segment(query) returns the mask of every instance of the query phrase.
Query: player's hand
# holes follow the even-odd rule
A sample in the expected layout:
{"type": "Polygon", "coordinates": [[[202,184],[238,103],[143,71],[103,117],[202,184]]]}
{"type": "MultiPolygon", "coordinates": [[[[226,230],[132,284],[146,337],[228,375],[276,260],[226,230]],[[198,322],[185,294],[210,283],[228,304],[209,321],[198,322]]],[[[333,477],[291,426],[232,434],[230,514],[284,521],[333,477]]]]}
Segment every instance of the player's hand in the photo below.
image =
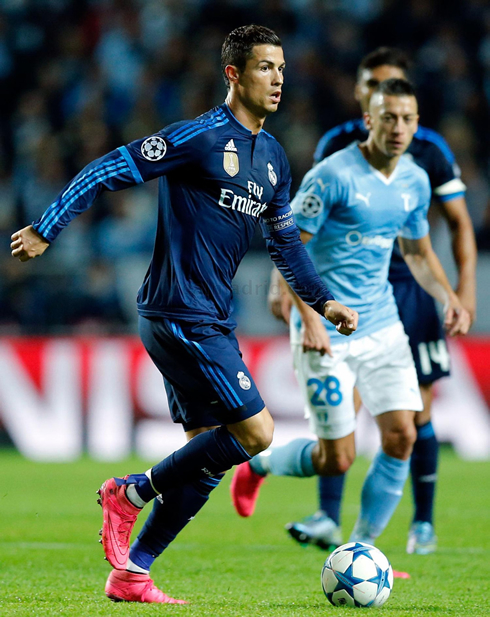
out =
{"type": "Polygon", "coordinates": [[[476,295],[473,290],[464,291],[458,288],[457,295],[459,300],[461,304],[468,312],[470,316],[471,321],[470,326],[473,324],[476,318],[476,295]]]}
{"type": "Polygon", "coordinates": [[[449,336],[464,335],[468,332],[471,326],[471,317],[469,312],[464,308],[456,295],[453,295],[447,302],[444,308],[444,326],[449,336]]]}
{"type": "Polygon", "coordinates": [[[269,310],[276,319],[284,321],[287,324],[289,324],[290,314],[293,302],[289,293],[285,292],[281,289],[278,289],[276,285],[271,285],[269,289],[268,298],[268,302],[269,310]]]}
{"type": "Polygon", "coordinates": [[[324,309],[325,318],[335,325],[337,330],[339,333],[347,336],[353,333],[357,329],[358,321],[358,313],[355,311],[333,300],[326,302],[324,309]]]}
{"type": "Polygon", "coordinates": [[[45,250],[49,247],[49,243],[30,225],[14,233],[11,237],[11,255],[23,262],[27,261],[43,254],[45,250]]]}
{"type": "Polygon", "coordinates": [[[318,313],[312,311],[312,315],[307,318],[303,315],[301,330],[301,340],[303,347],[303,352],[316,351],[323,355],[326,353],[331,356],[333,356],[330,343],[330,338],[324,324],[321,319],[318,313]]]}

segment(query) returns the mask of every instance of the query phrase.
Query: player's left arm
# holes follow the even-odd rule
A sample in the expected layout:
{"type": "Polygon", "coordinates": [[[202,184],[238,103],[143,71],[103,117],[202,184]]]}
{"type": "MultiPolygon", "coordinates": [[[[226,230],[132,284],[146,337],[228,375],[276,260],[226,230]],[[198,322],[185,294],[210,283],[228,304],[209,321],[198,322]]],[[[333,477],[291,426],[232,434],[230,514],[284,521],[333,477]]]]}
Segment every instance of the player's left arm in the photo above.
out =
{"type": "Polygon", "coordinates": [[[399,236],[399,242],[402,254],[414,277],[424,290],[444,305],[445,320],[444,325],[450,336],[467,333],[471,325],[471,318],[469,313],[463,306],[450,284],[443,268],[437,256],[433,250],[429,234],[420,238],[414,239],[399,236]]]}
{"type": "Polygon", "coordinates": [[[457,196],[440,202],[443,214],[448,224],[452,237],[452,249],[458,272],[458,283],[456,292],[462,304],[468,311],[473,322],[476,315],[476,273],[477,251],[473,225],[466,204],[465,196],[457,196]]]}

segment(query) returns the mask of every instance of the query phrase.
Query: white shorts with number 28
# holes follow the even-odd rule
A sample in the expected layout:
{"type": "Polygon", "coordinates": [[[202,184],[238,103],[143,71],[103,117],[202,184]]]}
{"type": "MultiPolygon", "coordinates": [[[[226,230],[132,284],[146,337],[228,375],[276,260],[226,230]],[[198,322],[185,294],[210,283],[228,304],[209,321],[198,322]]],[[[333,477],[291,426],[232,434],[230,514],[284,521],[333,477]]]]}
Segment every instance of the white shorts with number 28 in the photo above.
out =
{"type": "Polygon", "coordinates": [[[421,411],[423,407],[413,357],[401,322],[397,322],[372,334],[332,346],[333,357],[312,351],[304,353],[299,341],[298,332],[292,325],[291,342],[296,374],[306,402],[305,415],[309,418],[311,431],[320,438],[331,440],[347,436],[355,430],[356,418],[353,400],[353,390],[356,386],[363,402],[373,417],[389,411],[402,410],[421,411]]]}

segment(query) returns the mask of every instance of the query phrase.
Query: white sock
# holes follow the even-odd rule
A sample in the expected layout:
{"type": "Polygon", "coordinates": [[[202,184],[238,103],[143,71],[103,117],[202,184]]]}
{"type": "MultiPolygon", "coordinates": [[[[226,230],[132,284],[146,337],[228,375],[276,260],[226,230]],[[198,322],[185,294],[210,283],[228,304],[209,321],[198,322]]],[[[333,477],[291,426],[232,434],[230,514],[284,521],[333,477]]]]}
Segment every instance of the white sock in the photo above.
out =
{"type": "Polygon", "coordinates": [[[152,477],[152,470],[150,467],[145,473],[150,483],[152,488],[158,496],[159,493],[153,484],[152,477]]]}
{"type": "Polygon", "coordinates": [[[135,484],[128,484],[126,490],[126,495],[129,501],[135,506],[139,508],[143,508],[147,502],[144,501],[137,492],[135,484]]]}
{"type": "Polygon", "coordinates": [[[132,559],[128,559],[127,566],[126,570],[133,573],[142,574],[149,574],[149,570],[146,570],[135,564],[130,560],[132,559]]]}

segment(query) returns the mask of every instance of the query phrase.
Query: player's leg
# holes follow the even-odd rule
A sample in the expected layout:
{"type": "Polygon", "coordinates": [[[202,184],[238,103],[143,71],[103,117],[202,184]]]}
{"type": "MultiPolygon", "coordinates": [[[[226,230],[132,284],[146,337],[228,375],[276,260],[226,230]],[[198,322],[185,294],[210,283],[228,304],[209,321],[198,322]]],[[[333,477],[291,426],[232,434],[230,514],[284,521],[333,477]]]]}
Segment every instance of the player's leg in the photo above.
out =
{"type": "MultiPolygon", "coordinates": [[[[332,485],[329,485],[329,493],[334,504],[330,510],[321,509],[300,521],[286,524],[286,530],[292,538],[301,544],[311,544],[325,550],[332,550],[342,543],[339,512],[342,493],[333,496],[332,485]]],[[[338,472],[348,468],[355,458],[355,445],[354,432],[335,440],[328,440],[319,438],[317,447],[313,450],[312,457],[316,474],[322,479],[333,479],[344,478],[346,472],[339,474],[338,472]]]]}
{"type": "MultiPolygon", "coordinates": [[[[127,568],[133,572],[148,571],[156,557],[162,553],[184,527],[206,503],[212,490],[217,487],[225,473],[218,473],[211,476],[207,475],[165,491],[154,500],[153,509],[137,539],[131,548],[127,568]]],[[[258,427],[271,416],[265,408],[262,412],[241,422],[231,425],[229,430],[234,432],[246,447],[256,439],[259,432],[258,427]]],[[[206,432],[214,430],[218,427],[207,427],[186,432],[188,440],[193,439],[206,432]]]]}
{"type": "Polygon", "coordinates": [[[411,475],[414,504],[414,515],[408,537],[407,552],[425,554],[433,552],[436,548],[437,539],[435,535],[433,515],[437,477],[438,449],[438,441],[431,422],[432,386],[435,381],[450,374],[449,357],[446,345],[444,331],[437,310],[434,299],[425,292],[413,279],[407,280],[392,281],[401,320],[408,336],[415,364],[425,411],[416,415],[417,438],[411,460],[411,475]]]}
{"type": "MultiPolygon", "coordinates": [[[[200,509],[224,472],[235,464],[247,460],[262,448],[268,446],[272,437],[272,421],[241,358],[236,341],[232,335],[224,337],[222,332],[204,330],[195,332],[192,328],[164,321],[142,319],[140,323],[143,342],[164,377],[173,420],[184,424],[192,439],[184,446],[143,474],[136,474],[107,481],[101,490],[101,497],[104,513],[103,543],[107,558],[116,569],[126,569],[130,535],[140,507],[158,495],[175,506],[171,516],[166,513],[168,527],[165,538],[159,538],[162,551],[176,535],[185,521],[182,512],[200,509]],[[232,432],[227,431],[226,421],[230,423],[232,432]],[[219,425],[209,430],[201,428],[219,425]],[[194,342],[198,348],[196,354],[194,342]]],[[[148,571],[148,564],[144,559],[138,564],[132,559],[134,565],[148,571]]],[[[159,526],[150,520],[150,530],[159,526]]],[[[161,515],[157,506],[154,511],[161,515]]]]}
{"type": "Polygon", "coordinates": [[[358,387],[363,401],[376,420],[381,432],[382,444],[368,472],[362,490],[360,513],[350,539],[373,543],[386,527],[400,500],[409,471],[410,457],[416,436],[414,421],[415,411],[422,411],[422,403],[418,387],[416,373],[406,335],[400,322],[379,331],[363,339],[364,348],[359,355],[358,387]]]}
{"type": "Polygon", "coordinates": [[[420,384],[420,390],[425,410],[416,416],[417,439],[414,445],[411,460],[411,471],[412,487],[415,506],[413,520],[408,534],[407,553],[428,554],[434,552],[437,546],[437,538],[435,534],[433,519],[438,460],[439,445],[431,421],[431,410],[433,391],[432,383],[420,384]]]}
{"type": "MultiPolygon", "coordinates": [[[[318,484],[319,509],[312,515],[298,522],[287,523],[286,529],[292,537],[302,543],[313,543],[322,548],[330,550],[341,544],[341,520],[340,513],[346,473],[335,475],[319,475],[318,484]]],[[[361,406],[362,402],[356,387],[354,393],[354,407],[357,414],[361,406]]]]}
{"type": "MultiPolygon", "coordinates": [[[[224,474],[219,474],[213,477],[201,478],[166,491],[154,500],[152,510],[138,536],[137,540],[132,544],[127,565],[127,570],[134,573],[148,574],[155,559],[160,555],[206,503],[212,490],[217,487],[224,474]]],[[[185,432],[188,441],[197,435],[217,427],[203,427],[185,432]]]]}
{"type": "MultiPolygon", "coordinates": [[[[184,601],[172,599],[154,586],[149,576],[150,569],[154,561],[167,547],[205,504],[211,491],[216,487],[224,474],[211,478],[201,479],[168,491],[154,499],[152,510],[137,538],[130,549],[125,571],[113,569],[106,583],[106,595],[112,600],[161,603],[184,603],[184,601]]],[[[188,441],[196,435],[216,427],[202,427],[185,433],[188,441]]],[[[126,488],[126,497],[128,491],[135,486],[130,484],[126,488]]]]}
{"type": "MultiPolygon", "coordinates": [[[[219,484],[225,473],[220,473],[213,476],[200,477],[195,480],[175,487],[165,491],[154,499],[152,509],[141,531],[129,550],[129,557],[126,567],[130,581],[130,589],[119,581],[115,585],[113,573],[108,582],[110,589],[106,588],[107,595],[112,598],[128,599],[135,596],[132,586],[134,582],[134,575],[148,576],[153,563],[191,520],[195,517],[208,500],[211,493],[219,484]]],[[[244,442],[256,440],[257,427],[269,413],[264,409],[264,413],[235,424],[233,428],[244,442]],[[247,424],[252,425],[251,429],[247,430],[247,424]]],[[[205,427],[187,431],[186,435],[188,440],[204,433],[214,430],[219,427],[205,427]]],[[[135,486],[129,485],[128,490],[135,486]]]]}
{"type": "Polygon", "coordinates": [[[364,482],[361,495],[361,507],[360,512],[349,541],[360,541],[374,544],[376,539],[385,529],[401,499],[404,486],[409,474],[409,463],[410,455],[415,438],[414,419],[414,412],[403,410],[384,413],[376,417],[382,436],[382,446],[373,460],[364,482]]]}
{"type": "Polygon", "coordinates": [[[250,462],[242,465],[235,472],[231,487],[233,502],[238,513],[242,516],[249,516],[253,513],[261,483],[267,474],[306,477],[322,473],[337,475],[344,472],[350,465],[355,455],[352,440],[336,441],[353,433],[355,422],[352,393],[355,378],[344,359],[349,347],[348,343],[334,347],[334,358],[314,352],[303,353],[301,346],[294,350],[295,366],[310,416],[310,428],[322,440],[335,442],[331,458],[325,459],[325,446],[316,440],[304,438],[296,439],[283,446],[272,448],[252,458],[250,462]]]}

